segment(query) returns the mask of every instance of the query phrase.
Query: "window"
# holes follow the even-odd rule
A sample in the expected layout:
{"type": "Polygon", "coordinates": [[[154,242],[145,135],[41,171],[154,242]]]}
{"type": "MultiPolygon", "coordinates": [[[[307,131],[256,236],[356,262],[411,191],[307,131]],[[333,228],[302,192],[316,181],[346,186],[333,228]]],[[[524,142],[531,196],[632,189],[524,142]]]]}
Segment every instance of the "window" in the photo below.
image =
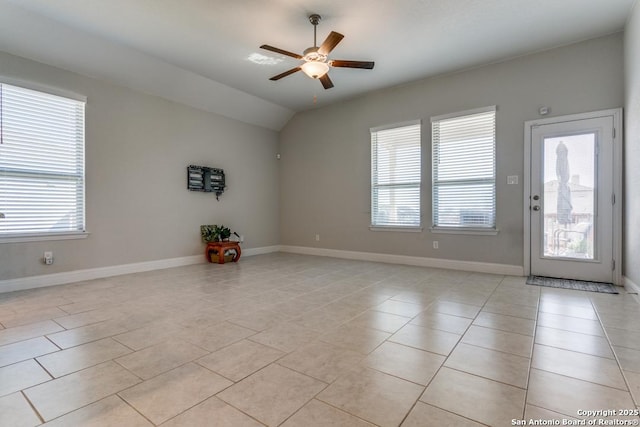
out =
{"type": "Polygon", "coordinates": [[[387,127],[371,128],[371,151],[372,155],[371,170],[371,194],[372,212],[371,223],[372,227],[393,227],[409,229],[419,228],[421,224],[420,203],[421,171],[421,133],[419,120],[387,127]]]}
{"type": "Polygon", "coordinates": [[[51,94],[0,83],[0,238],[5,240],[18,237],[57,236],[84,232],[84,193],[85,189],[84,170],[84,116],[85,102],[51,94]]]}
{"type": "Polygon", "coordinates": [[[495,230],[495,118],[496,106],[432,118],[433,224],[435,230],[455,230],[474,229],[495,230]]]}

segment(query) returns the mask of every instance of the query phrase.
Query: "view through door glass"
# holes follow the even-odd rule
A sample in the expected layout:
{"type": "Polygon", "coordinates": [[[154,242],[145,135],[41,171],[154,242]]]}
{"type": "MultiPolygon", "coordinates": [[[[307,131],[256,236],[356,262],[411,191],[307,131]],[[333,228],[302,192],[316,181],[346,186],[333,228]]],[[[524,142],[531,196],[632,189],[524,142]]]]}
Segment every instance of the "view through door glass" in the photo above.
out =
{"type": "Polygon", "coordinates": [[[595,206],[596,165],[596,133],[544,138],[543,147],[544,152],[543,175],[544,197],[543,216],[543,235],[542,256],[548,258],[572,258],[590,260],[595,259],[596,237],[595,206]]]}

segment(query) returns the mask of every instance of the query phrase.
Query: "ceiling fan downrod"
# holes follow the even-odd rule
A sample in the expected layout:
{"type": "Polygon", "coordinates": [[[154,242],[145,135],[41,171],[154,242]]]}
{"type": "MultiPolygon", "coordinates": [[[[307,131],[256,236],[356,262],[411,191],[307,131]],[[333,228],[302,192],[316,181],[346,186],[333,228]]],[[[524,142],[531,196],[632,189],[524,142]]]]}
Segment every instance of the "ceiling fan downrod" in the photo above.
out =
{"type": "Polygon", "coordinates": [[[309,20],[310,22],[314,27],[314,42],[313,46],[317,48],[317,39],[316,34],[317,30],[317,26],[321,20],[321,16],[317,14],[313,14],[309,16],[309,20]]]}

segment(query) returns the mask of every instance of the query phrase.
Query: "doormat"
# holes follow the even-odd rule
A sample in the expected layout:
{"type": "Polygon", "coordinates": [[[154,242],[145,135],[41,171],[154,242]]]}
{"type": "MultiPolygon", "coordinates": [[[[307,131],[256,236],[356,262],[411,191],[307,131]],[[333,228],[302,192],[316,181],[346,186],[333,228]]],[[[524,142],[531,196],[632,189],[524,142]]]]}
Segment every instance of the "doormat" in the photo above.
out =
{"type": "Polygon", "coordinates": [[[614,285],[610,283],[596,282],[576,280],[555,278],[539,276],[529,276],[527,279],[526,284],[530,285],[550,287],[584,291],[614,294],[618,294],[619,293],[614,285]]]}

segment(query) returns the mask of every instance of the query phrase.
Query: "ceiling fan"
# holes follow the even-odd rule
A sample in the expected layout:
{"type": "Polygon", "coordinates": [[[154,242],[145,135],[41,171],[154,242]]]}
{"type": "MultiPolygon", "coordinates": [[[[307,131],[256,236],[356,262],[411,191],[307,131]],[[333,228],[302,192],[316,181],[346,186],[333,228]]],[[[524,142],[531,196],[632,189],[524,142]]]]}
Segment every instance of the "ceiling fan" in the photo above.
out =
{"type": "Polygon", "coordinates": [[[305,61],[302,65],[289,70],[270,78],[270,80],[275,81],[299,71],[303,71],[308,76],[315,79],[319,79],[325,89],[331,89],[334,85],[327,73],[331,67],[373,69],[375,63],[371,61],[337,60],[329,60],[328,55],[344,37],[342,34],[332,31],[324,41],[320,47],[317,47],[316,32],[317,27],[322,17],[316,13],[309,16],[309,20],[314,27],[314,45],[304,50],[303,55],[296,54],[291,52],[268,45],[262,45],[260,48],[305,61]]]}

